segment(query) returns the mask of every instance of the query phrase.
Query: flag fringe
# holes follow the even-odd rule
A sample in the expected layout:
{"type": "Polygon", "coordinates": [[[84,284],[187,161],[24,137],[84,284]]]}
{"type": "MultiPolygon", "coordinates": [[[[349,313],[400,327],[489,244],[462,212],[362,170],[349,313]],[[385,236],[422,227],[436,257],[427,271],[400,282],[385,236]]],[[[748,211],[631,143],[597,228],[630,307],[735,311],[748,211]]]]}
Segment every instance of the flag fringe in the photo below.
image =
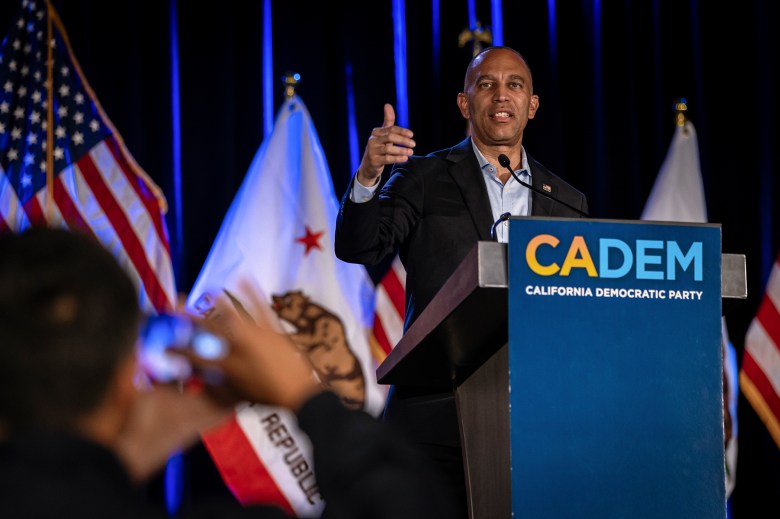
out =
{"type": "Polygon", "coordinates": [[[753,383],[752,379],[744,372],[740,372],[739,378],[741,391],[746,398],[750,403],[764,424],[778,447],[780,449],[780,423],[772,411],[759,390],[753,383]]]}

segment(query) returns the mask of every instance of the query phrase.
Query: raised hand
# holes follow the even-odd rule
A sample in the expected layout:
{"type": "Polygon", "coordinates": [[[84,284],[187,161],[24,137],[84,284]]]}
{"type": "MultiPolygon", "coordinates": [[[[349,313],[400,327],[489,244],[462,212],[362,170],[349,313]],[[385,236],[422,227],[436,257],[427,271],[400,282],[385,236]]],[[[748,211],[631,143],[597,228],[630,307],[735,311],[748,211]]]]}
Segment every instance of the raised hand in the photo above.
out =
{"type": "Polygon", "coordinates": [[[406,162],[413,153],[413,149],[416,144],[412,138],[413,134],[412,130],[395,125],[395,113],[391,104],[384,104],[384,118],[382,126],[374,129],[368,140],[361,163],[358,169],[357,179],[363,185],[369,187],[376,183],[385,166],[391,164],[406,162]]]}

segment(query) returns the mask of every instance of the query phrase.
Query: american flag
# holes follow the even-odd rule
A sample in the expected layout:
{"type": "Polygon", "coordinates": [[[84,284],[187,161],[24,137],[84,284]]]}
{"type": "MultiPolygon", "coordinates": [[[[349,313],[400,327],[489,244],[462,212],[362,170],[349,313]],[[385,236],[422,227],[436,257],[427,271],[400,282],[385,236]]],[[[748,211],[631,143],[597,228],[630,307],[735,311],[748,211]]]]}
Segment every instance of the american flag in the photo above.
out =
{"type": "Polygon", "coordinates": [[[175,287],[166,226],[164,221],[165,201],[159,189],[135,162],[89,86],[72,51],[62,23],[53,7],[47,2],[24,1],[0,48],[0,232],[20,232],[31,226],[66,227],[85,231],[96,237],[112,252],[137,282],[142,306],[147,312],[173,308],[175,300],[175,287]]]}
{"type": "Polygon", "coordinates": [[[398,256],[396,256],[387,271],[376,286],[375,299],[375,309],[372,333],[370,340],[373,357],[380,365],[402,337],[405,313],[405,290],[406,272],[398,256]]]}
{"type": "Polygon", "coordinates": [[[740,376],[740,385],[743,393],[764,423],[778,446],[780,448],[780,255],[778,255],[772,269],[760,307],[747,332],[740,376]]]}

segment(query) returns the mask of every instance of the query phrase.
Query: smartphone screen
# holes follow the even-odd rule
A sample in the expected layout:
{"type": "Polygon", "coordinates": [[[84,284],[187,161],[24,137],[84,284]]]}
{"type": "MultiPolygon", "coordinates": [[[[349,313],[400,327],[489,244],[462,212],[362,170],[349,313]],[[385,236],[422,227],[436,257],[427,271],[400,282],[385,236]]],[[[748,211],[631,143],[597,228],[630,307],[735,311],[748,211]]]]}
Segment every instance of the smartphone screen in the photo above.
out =
{"type": "Polygon", "coordinates": [[[143,323],[140,334],[139,361],[144,372],[154,381],[163,383],[188,380],[192,375],[192,369],[188,361],[184,357],[168,354],[168,350],[189,348],[193,349],[200,357],[212,359],[220,358],[227,354],[227,344],[224,339],[205,330],[184,316],[174,314],[162,313],[148,316],[143,323]]]}

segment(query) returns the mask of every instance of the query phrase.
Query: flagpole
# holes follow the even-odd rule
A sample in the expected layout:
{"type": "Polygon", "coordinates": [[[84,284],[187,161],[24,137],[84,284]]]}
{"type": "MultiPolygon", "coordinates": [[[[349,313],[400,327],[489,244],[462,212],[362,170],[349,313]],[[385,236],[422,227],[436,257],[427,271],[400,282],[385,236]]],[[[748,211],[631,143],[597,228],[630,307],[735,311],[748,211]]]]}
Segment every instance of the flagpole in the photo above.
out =
{"type": "Polygon", "coordinates": [[[47,22],[47,115],[46,142],[46,191],[45,218],[46,222],[52,223],[53,207],[54,173],[53,155],[54,147],[53,127],[54,125],[53,116],[53,44],[52,21],[52,7],[49,0],[46,0],[47,22]]]}

